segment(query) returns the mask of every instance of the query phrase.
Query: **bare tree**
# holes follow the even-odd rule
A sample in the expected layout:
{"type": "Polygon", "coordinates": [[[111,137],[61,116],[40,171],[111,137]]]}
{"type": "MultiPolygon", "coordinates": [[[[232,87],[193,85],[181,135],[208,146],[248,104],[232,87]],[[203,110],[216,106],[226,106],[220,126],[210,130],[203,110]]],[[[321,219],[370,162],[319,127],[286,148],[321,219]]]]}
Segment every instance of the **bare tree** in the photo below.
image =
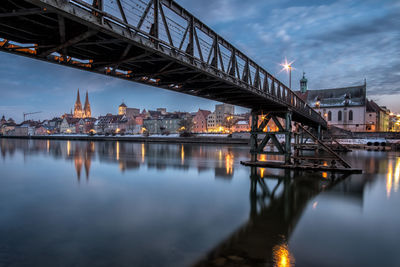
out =
{"type": "Polygon", "coordinates": [[[229,115],[225,117],[223,124],[223,125],[230,133],[232,130],[232,128],[237,122],[239,120],[232,115],[229,115]]]}
{"type": "Polygon", "coordinates": [[[187,117],[182,118],[179,123],[179,127],[181,127],[177,130],[182,134],[180,135],[184,134],[186,135],[191,133],[193,126],[193,121],[191,117],[187,116],[187,117]]]}

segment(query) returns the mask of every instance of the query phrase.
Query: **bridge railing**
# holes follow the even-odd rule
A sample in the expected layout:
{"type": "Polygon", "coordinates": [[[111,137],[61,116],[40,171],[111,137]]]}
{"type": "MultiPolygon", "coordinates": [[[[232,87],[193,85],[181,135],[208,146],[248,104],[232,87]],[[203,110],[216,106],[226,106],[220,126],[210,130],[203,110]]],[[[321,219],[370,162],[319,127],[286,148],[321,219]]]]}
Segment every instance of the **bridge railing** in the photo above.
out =
{"type": "MultiPolygon", "coordinates": [[[[178,4],[172,0],[62,0],[66,3],[69,3],[89,11],[96,16],[102,25],[113,24],[126,28],[130,35],[139,35],[151,41],[155,49],[162,51],[168,49],[176,57],[196,67],[260,95],[274,100],[293,109],[314,121],[321,124],[326,124],[325,119],[286,86],[247,56],[178,4]]],[[[46,2],[55,0],[42,0],[46,2]]]]}

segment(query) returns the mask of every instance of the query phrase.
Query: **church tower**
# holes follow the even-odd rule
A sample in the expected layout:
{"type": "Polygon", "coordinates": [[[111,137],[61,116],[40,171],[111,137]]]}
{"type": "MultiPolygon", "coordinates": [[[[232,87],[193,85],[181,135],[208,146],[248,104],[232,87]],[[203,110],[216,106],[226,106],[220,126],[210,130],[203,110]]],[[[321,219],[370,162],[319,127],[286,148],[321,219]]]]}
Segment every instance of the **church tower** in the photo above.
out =
{"type": "Polygon", "coordinates": [[[88,91],[86,91],[86,95],[84,107],[84,114],[83,114],[85,118],[91,118],[91,109],[88,96],[88,91]]]}
{"type": "Polygon", "coordinates": [[[126,115],[126,111],[127,107],[125,103],[123,102],[122,102],[118,109],[118,115],[126,115]]]}
{"type": "Polygon", "coordinates": [[[83,114],[82,105],[80,99],[79,89],[78,88],[76,103],[75,101],[74,112],[73,117],[76,118],[83,118],[84,112],[83,114]]]}
{"type": "Polygon", "coordinates": [[[305,72],[303,72],[303,76],[301,80],[300,81],[300,91],[302,94],[306,93],[308,89],[308,84],[307,86],[308,81],[306,77],[305,79],[305,72]]]}

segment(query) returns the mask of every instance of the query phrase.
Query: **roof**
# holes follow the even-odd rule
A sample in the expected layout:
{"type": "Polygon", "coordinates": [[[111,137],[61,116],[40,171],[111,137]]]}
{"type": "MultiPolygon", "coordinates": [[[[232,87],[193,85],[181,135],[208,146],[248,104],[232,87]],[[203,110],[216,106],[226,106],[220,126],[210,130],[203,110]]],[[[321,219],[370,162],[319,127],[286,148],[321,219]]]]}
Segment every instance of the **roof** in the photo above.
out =
{"type": "Polygon", "coordinates": [[[369,112],[379,112],[380,108],[381,109],[373,100],[369,100],[367,99],[366,111],[369,112]]]}
{"type": "Polygon", "coordinates": [[[313,107],[315,106],[316,102],[320,101],[320,107],[325,107],[348,106],[362,106],[366,105],[366,84],[359,86],[329,89],[309,90],[304,94],[299,94],[304,96],[304,98],[309,105],[313,107]]]}
{"type": "Polygon", "coordinates": [[[41,125],[41,123],[36,121],[28,120],[26,121],[25,121],[19,124],[18,126],[25,127],[36,127],[41,125]]]}
{"type": "Polygon", "coordinates": [[[96,122],[97,125],[101,124],[112,123],[118,123],[125,122],[127,121],[125,115],[108,115],[104,116],[100,116],[96,122]]]}
{"type": "Polygon", "coordinates": [[[78,118],[65,117],[66,120],[69,125],[72,125],[77,123],[82,119],[78,118]]]}
{"type": "Polygon", "coordinates": [[[249,121],[244,120],[240,120],[235,124],[240,125],[248,125],[249,123],[249,121]]]}
{"type": "Polygon", "coordinates": [[[127,107],[125,103],[123,102],[122,102],[119,107],[127,107]]]}
{"type": "Polygon", "coordinates": [[[16,126],[16,123],[12,122],[6,122],[8,123],[4,123],[2,126],[6,127],[9,126],[16,126]]]}
{"type": "Polygon", "coordinates": [[[204,110],[199,109],[197,113],[198,113],[202,114],[204,118],[208,118],[207,117],[211,112],[212,111],[204,110]]]}

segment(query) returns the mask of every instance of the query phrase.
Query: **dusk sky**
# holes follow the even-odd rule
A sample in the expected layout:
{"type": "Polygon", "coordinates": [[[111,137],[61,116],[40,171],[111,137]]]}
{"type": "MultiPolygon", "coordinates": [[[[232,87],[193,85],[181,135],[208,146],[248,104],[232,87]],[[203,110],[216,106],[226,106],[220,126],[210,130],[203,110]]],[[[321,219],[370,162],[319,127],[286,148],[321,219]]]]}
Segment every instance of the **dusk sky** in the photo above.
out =
{"type": "MultiPolygon", "coordinates": [[[[309,89],[319,89],[351,86],[361,84],[367,79],[367,97],[376,101],[380,105],[388,106],[393,112],[400,112],[400,21],[400,0],[367,0],[351,1],[347,0],[305,1],[273,0],[204,0],[200,1],[180,0],[180,4],[249,56],[284,83],[288,84],[287,74],[281,71],[280,63],[286,58],[290,61],[294,60],[293,89],[298,90],[300,79],[304,70],[309,81],[309,89]]],[[[160,107],[166,107],[168,111],[195,111],[199,108],[213,110],[215,102],[126,81],[0,52],[0,114],[21,121],[23,112],[41,111],[43,113],[29,117],[33,119],[43,119],[61,115],[72,110],[78,87],[81,91],[81,98],[88,89],[92,110],[92,114],[96,117],[110,112],[115,114],[122,99],[130,107],[153,109],[160,107]]]]}

